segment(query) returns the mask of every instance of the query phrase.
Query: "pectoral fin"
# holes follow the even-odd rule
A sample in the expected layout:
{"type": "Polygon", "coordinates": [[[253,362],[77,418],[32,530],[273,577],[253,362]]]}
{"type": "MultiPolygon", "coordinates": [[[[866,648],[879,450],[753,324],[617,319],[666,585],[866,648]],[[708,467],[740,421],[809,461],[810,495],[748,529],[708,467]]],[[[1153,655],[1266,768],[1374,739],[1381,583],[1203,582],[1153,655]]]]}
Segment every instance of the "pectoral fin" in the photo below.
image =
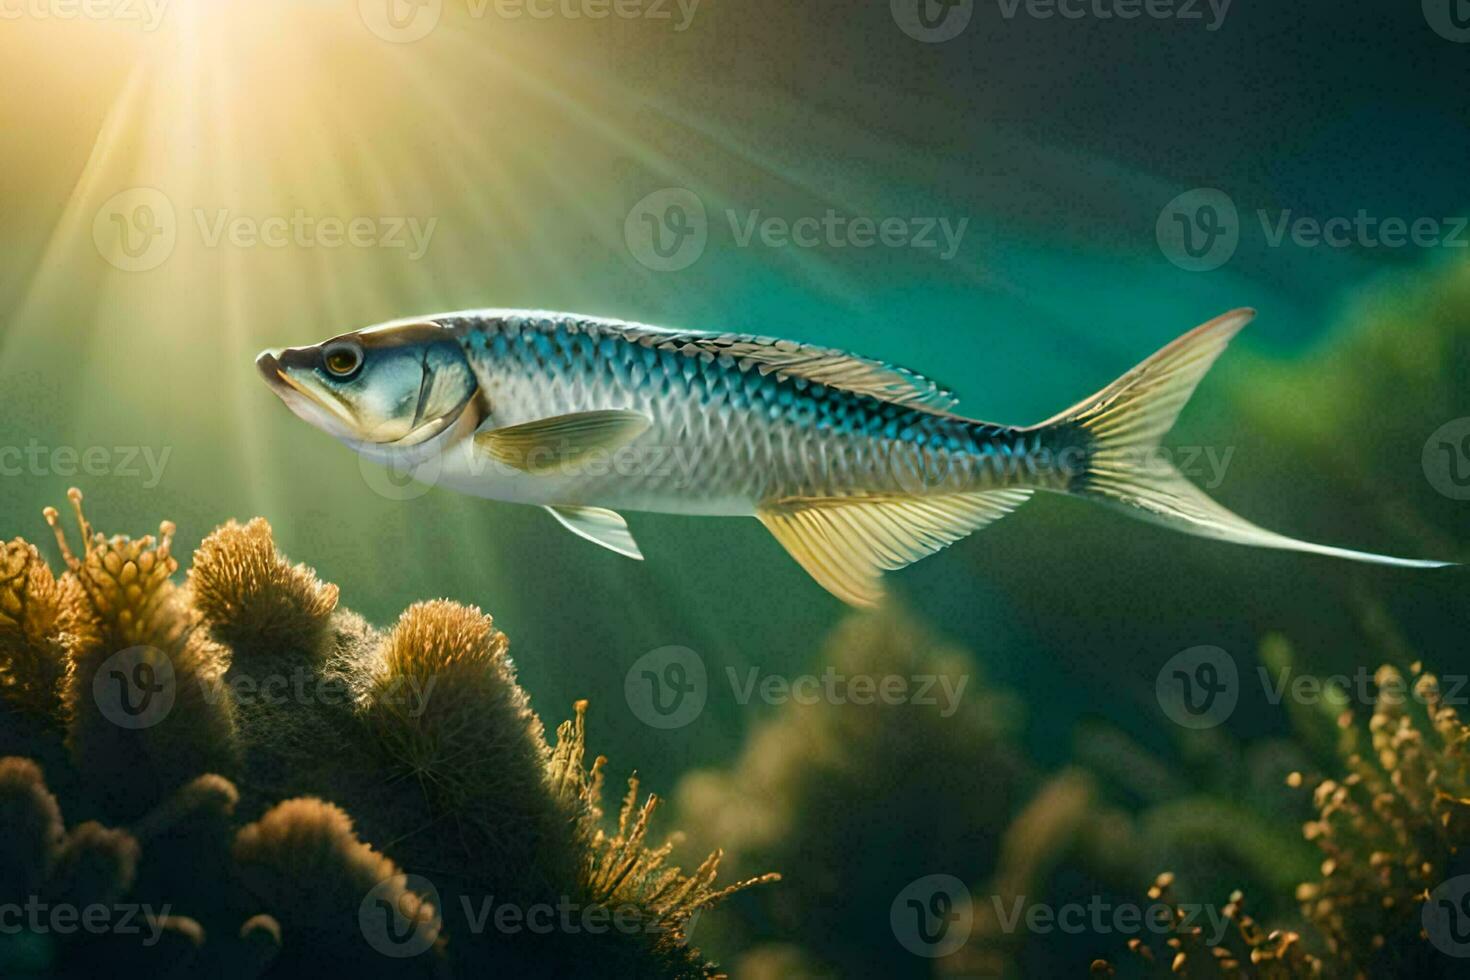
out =
{"type": "Polygon", "coordinates": [[[1031,490],[1002,490],[921,497],[895,496],[833,498],[794,498],[772,502],[759,508],[756,516],[814,579],[835,596],[854,606],[874,606],[884,595],[880,580],[882,571],[899,569],[939,550],[1009,513],[1027,499],[1031,490]]]}
{"type": "Polygon", "coordinates": [[[546,509],[564,526],[575,534],[625,556],[637,560],[642,560],[643,556],[624,519],[614,511],[602,508],[578,506],[547,506],[546,509]]]}
{"type": "Polygon", "coordinates": [[[567,414],[482,432],[475,436],[475,445],[498,462],[534,474],[544,474],[566,469],[594,449],[610,452],[627,444],[648,429],[653,421],[644,413],[627,410],[603,410],[567,414]]]}

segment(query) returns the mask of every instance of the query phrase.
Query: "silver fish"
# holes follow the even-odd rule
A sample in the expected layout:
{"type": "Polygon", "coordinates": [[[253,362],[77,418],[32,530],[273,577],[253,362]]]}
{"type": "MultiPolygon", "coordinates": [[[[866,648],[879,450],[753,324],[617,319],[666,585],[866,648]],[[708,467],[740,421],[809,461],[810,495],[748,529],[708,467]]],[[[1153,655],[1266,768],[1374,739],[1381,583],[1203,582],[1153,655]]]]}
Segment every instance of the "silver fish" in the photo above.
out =
{"type": "Polygon", "coordinates": [[[1158,446],[1205,372],[1255,311],[1240,309],[1211,320],[1174,341],[1100,392],[1036,425],[1017,427],[972,420],[956,413],[954,394],[913,371],[839,351],[760,336],[679,331],[601,318],[531,311],[469,311],[394,321],[311,346],[263,352],[256,361],[261,375],[293,412],[371,460],[410,469],[431,481],[474,496],[544,506],[570,531],[631,558],[643,557],[618,510],[757,517],[818,583],[847,603],[869,607],[882,599],[881,573],[908,565],[1005,516],[1038,490],[1087,497],[1186,533],[1239,543],[1410,567],[1436,567],[1450,563],[1376,555],[1297,540],[1255,526],[1212,501],[1166,461],[1158,446]]]}

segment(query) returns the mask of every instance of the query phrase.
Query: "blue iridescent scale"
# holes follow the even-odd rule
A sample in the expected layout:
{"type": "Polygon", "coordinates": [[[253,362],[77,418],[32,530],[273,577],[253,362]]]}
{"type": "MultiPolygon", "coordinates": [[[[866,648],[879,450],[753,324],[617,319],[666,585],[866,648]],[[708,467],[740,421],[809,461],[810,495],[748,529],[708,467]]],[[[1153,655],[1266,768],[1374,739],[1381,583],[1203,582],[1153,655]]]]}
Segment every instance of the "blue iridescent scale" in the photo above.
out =
{"type": "MultiPolygon", "coordinates": [[[[500,411],[502,424],[513,424],[553,414],[611,408],[635,408],[654,418],[654,432],[640,442],[661,442],[701,451],[707,493],[746,495],[756,498],[957,490],[1035,484],[1028,437],[1020,430],[849,391],[740,362],[736,357],[680,347],[679,340],[698,336],[621,323],[555,315],[509,314],[467,318],[455,324],[488,397],[492,417],[500,411]]],[[[642,489],[652,494],[667,489],[646,478],[642,489]]]]}

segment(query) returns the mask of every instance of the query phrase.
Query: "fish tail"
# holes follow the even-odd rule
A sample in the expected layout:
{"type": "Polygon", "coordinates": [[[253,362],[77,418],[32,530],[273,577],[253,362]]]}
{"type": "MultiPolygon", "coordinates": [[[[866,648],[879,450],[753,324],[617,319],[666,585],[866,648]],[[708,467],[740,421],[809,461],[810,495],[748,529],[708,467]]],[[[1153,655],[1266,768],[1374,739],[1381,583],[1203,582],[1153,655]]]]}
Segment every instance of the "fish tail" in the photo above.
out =
{"type": "Polygon", "coordinates": [[[1059,460],[1064,491],[1112,505],[1140,518],[1193,535],[1249,545],[1321,554],[1361,561],[1415,568],[1441,567],[1455,563],[1374,554],[1298,540],[1254,525],[1209,498],[1158,452],[1160,442],[1207,371],[1235,335],[1253,318],[1255,310],[1239,309],[1220,316],[1184,334],[1095,395],[1031,429],[1059,460]]]}

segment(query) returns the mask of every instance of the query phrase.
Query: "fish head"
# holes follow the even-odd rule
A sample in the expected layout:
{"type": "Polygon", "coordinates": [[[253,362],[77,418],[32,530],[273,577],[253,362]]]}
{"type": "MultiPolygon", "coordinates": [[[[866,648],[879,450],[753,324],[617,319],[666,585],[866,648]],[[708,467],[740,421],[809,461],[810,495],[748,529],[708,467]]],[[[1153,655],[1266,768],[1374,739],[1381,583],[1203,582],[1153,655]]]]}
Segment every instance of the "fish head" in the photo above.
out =
{"type": "Polygon", "coordinates": [[[415,446],[435,437],[474,410],[479,384],[455,332],[433,321],[398,322],[341,335],[314,346],[268,350],[257,356],[256,366],[266,382],[296,416],[353,447],[415,446]]]}

